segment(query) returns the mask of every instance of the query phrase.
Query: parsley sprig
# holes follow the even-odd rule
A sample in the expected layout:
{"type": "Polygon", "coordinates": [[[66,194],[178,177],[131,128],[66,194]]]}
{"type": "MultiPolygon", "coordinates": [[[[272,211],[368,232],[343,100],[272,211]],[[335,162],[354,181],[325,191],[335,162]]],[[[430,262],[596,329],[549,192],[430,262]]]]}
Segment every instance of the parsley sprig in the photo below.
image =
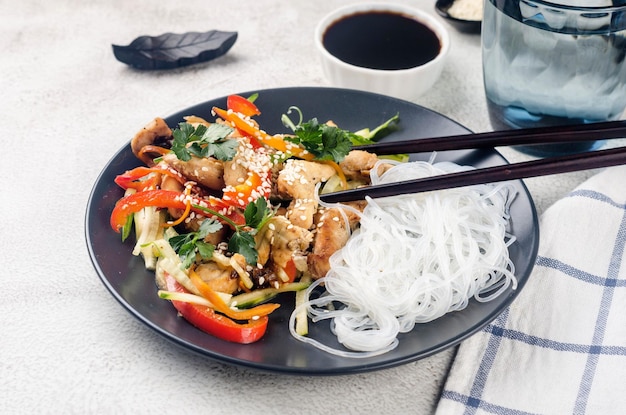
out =
{"type": "Polygon", "coordinates": [[[227,137],[233,132],[233,128],[223,124],[214,123],[207,126],[200,124],[195,127],[188,123],[184,122],[179,124],[179,128],[172,131],[173,136],[172,149],[178,159],[185,161],[189,161],[193,155],[200,157],[214,157],[217,159],[225,161],[232,160],[236,154],[238,142],[227,137]]]}
{"type": "Polygon", "coordinates": [[[228,244],[229,251],[239,253],[245,257],[247,264],[256,265],[258,258],[258,253],[256,249],[256,244],[254,238],[258,229],[261,229],[273,215],[273,211],[268,206],[266,199],[261,197],[254,202],[248,204],[244,211],[244,215],[246,223],[246,229],[238,226],[235,233],[231,237],[228,244]]]}
{"type": "Polygon", "coordinates": [[[352,145],[349,137],[351,133],[334,126],[326,124],[320,124],[316,118],[314,118],[305,123],[299,124],[295,130],[295,137],[285,137],[285,139],[301,145],[309,152],[314,155],[317,160],[331,160],[337,162],[342,161],[351,149],[352,145]]]}
{"type": "Polygon", "coordinates": [[[281,118],[283,124],[294,132],[295,136],[291,137],[288,136],[284,139],[303,146],[309,152],[315,156],[315,159],[322,160],[331,160],[337,162],[341,162],[350,151],[353,145],[358,145],[374,143],[376,139],[383,135],[394,127],[400,117],[396,115],[372,130],[364,129],[356,133],[327,124],[320,124],[316,117],[303,123],[303,118],[301,110],[297,107],[292,106],[281,118]],[[299,121],[295,124],[288,116],[292,111],[296,111],[299,116],[299,121]]]}
{"type": "MultiPolygon", "coordinates": [[[[245,225],[238,225],[228,218],[218,212],[199,205],[194,205],[194,207],[219,218],[230,225],[235,231],[228,241],[228,250],[243,255],[248,264],[256,265],[258,258],[254,236],[271,218],[274,214],[273,210],[269,207],[266,199],[262,197],[248,204],[244,212],[245,225]]],[[[223,224],[213,219],[204,219],[198,231],[172,237],[169,242],[180,257],[185,268],[189,268],[199,254],[202,259],[210,259],[215,248],[212,244],[203,241],[208,234],[216,232],[222,228],[223,224]]]]}
{"type": "Polygon", "coordinates": [[[213,219],[205,219],[201,224],[198,231],[171,237],[169,241],[172,247],[178,254],[185,269],[189,268],[195,261],[197,255],[204,259],[210,259],[214,253],[215,246],[204,241],[205,237],[210,234],[216,232],[222,228],[222,224],[213,219]]]}

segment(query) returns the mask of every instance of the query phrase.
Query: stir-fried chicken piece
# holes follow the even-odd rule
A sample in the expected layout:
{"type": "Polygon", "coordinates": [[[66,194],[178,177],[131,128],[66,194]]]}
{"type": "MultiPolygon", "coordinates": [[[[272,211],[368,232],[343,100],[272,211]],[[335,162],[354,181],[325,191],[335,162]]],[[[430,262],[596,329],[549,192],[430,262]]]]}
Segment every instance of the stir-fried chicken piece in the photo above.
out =
{"type": "Polygon", "coordinates": [[[194,181],[210,189],[221,191],[224,187],[224,166],[222,162],[211,157],[202,158],[194,156],[188,161],[179,160],[174,153],[169,153],[163,156],[163,160],[169,165],[178,171],[190,180],[194,181]]]}
{"type": "Polygon", "coordinates": [[[301,160],[287,160],[283,169],[279,174],[277,182],[278,192],[289,196],[293,198],[287,212],[287,217],[291,223],[306,229],[311,229],[313,225],[313,216],[317,210],[318,203],[315,197],[315,188],[318,183],[326,181],[335,174],[335,170],[329,165],[313,162],[301,160]]]}
{"type": "MultiPolygon", "coordinates": [[[[317,228],[312,251],[307,258],[308,269],[314,278],[320,278],[326,275],[330,268],[329,260],[330,256],[345,245],[351,233],[359,223],[359,216],[353,210],[334,208],[326,209],[321,213],[317,222],[317,228]],[[342,210],[345,214],[345,218],[342,214],[342,210]]],[[[364,209],[366,205],[366,201],[350,202],[351,206],[360,211],[364,209]]]]}
{"type": "MultiPolygon", "coordinates": [[[[256,181],[251,177],[264,178],[270,175],[273,164],[270,156],[263,148],[254,148],[246,138],[240,138],[236,155],[232,160],[224,162],[224,181],[227,188],[233,189],[240,185],[256,187],[256,184],[250,182],[256,181]]],[[[272,186],[268,181],[267,185],[272,186]]]]}
{"type": "Polygon", "coordinates": [[[215,291],[227,293],[235,293],[238,289],[238,275],[230,268],[225,268],[214,262],[206,262],[208,263],[203,263],[197,266],[194,270],[200,277],[206,283],[215,291]]]}
{"type": "Polygon", "coordinates": [[[258,233],[255,237],[255,241],[258,253],[259,263],[265,264],[270,260],[281,268],[285,268],[288,262],[292,259],[296,259],[302,256],[304,252],[308,249],[313,239],[313,233],[306,229],[292,224],[289,220],[281,216],[274,216],[268,224],[263,228],[263,232],[258,233]]]}
{"type": "Polygon", "coordinates": [[[159,156],[162,154],[151,154],[150,151],[145,151],[145,147],[154,146],[161,146],[172,138],[172,131],[162,118],[155,118],[135,135],[131,141],[131,148],[136,157],[137,157],[148,166],[154,166],[153,156],[159,156]]]}
{"type": "Polygon", "coordinates": [[[241,160],[243,156],[239,151],[236,156],[232,160],[224,162],[224,173],[223,175],[225,186],[230,186],[234,187],[244,182],[248,174],[248,170],[245,165],[241,160]]]}
{"type": "MultiPolygon", "coordinates": [[[[347,178],[354,180],[364,181],[368,183],[370,182],[370,173],[379,159],[376,154],[370,153],[366,151],[358,150],[352,150],[347,155],[339,164],[347,178]]],[[[392,166],[390,165],[382,165],[383,171],[379,171],[379,175],[392,166]]]]}

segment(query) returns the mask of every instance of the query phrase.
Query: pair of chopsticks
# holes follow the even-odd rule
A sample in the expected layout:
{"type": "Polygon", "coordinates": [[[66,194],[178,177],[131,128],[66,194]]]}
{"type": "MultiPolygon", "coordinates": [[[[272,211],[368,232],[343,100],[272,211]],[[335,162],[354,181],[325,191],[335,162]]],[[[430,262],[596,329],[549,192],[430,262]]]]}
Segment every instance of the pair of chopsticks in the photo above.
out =
{"type": "MultiPolygon", "coordinates": [[[[626,164],[626,146],[612,149],[593,151],[549,158],[453,173],[413,180],[370,186],[320,195],[321,200],[328,203],[344,202],[363,199],[367,196],[374,198],[429,191],[494,182],[512,180],[626,164]]],[[[626,121],[611,121],[606,122],[578,125],[534,128],[418,139],[392,142],[385,142],[353,147],[380,155],[389,154],[416,153],[452,150],[489,148],[501,146],[528,145],[589,141],[619,138],[626,138],[626,121]]]]}

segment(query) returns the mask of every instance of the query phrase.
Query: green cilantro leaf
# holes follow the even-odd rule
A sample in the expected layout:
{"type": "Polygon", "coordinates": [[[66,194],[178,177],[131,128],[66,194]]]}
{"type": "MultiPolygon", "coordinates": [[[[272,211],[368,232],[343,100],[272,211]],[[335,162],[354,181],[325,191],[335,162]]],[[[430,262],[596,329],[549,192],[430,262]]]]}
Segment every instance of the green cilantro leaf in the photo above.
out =
{"type": "Polygon", "coordinates": [[[192,158],[187,148],[188,136],[183,130],[182,123],[180,128],[172,131],[173,137],[172,145],[171,149],[177,157],[179,159],[182,161],[188,161],[192,158]]]}
{"type": "Polygon", "coordinates": [[[258,260],[258,253],[256,250],[256,246],[253,233],[244,231],[238,231],[232,235],[229,241],[228,246],[229,251],[238,253],[244,256],[247,263],[251,265],[256,265],[258,260]]]}
{"type": "Polygon", "coordinates": [[[212,123],[202,134],[201,140],[205,142],[218,142],[227,137],[233,132],[233,128],[229,126],[224,124],[212,123]]]}
{"type": "Polygon", "coordinates": [[[231,139],[218,143],[216,143],[212,146],[206,146],[210,150],[206,156],[212,156],[219,160],[225,161],[232,160],[236,154],[239,144],[236,140],[231,139]]]}
{"type": "Polygon", "coordinates": [[[197,232],[199,239],[203,239],[210,234],[218,231],[222,228],[222,224],[217,221],[213,219],[205,219],[201,224],[197,232]]]}
{"type": "Polygon", "coordinates": [[[231,160],[236,154],[238,142],[227,137],[233,132],[233,128],[223,124],[214,123],[207,126],[201,124],[194,128],[190,123],[180,123],[178,129],[173,130],[172,152],[182,161],[189,161],[192,155],[199,157],[214,157],[220,160],[225,161],[231,160]]]}
{"type": "Polygon", "coordinates": [[[242,227],[238,227],[236,232],[232,236],[229,241],[228,247],[231,252],[239,253],[244,256],[248,264],[255,265],[258,260],[258,253],[256,250],[256,244],[254,240],[254,236],[258,229],[262,228],[273,215],[273,211],[269,207],[266,199],[260,196],[258,199],[248,204],[244,212],[247,227],[252,228],[251,230],[246,230],[242,227]]]}
{"type": "Polygon", "coordinates": [[[302,112],[298,107],[290,106],[286,114],[281,115],[281,120],[284,125],[295,133],[296,137],[285,137],[286,140],[302,145],[304,147],[318,159],[325,160],[332,160],[339,162],[343,160],[353,145],[359,145],[372,144],[395,129],[396,125],[399,121],[399,114],[395,115],[383,123],[373,129],[365,128],[356,132],[352,132],[324,124],[320,124],[315,117],[308,122],[303,124],[303,117],[302,112]],[[297,123],[291,120],[288,115],[296,111],[298,120],[297,123]]]}
{"type": "Polygon", "coordinates": [[[322,160],[332,160],[336,162],[342,161],[351,149],[352,145],[350,138],[351,133],[334,126],[319,124],[318,119],[314,118],[307,122],[299,124],[295,130],[295,137],[286,137],[285,139],[301,145],[317,159],[322,160]]]}
{"type": "Polygon", "coordinates": [[[189,268],[195,260],[197,255],[204,259],[209,259],[213,254],[215,247],[211,244],[204,242],[204,238],[208,235],[222,229],[222,224],[215,220],[211,219],[205,219],[201,224],[198,231],[179,235],[169,238],[168,242],[180,257],[185,269],[189,268]]]}
{"type": "MultiPolygon", "coordinates": [[[[246,225],[238,225],[229,218],[218,212],[200,205],[192,205],[197,209],[201,210],[218,218],[227,223],[235,230],[228,242],[228,247],[229,251],[243,255],[248,264],[256,265],[258,258],[254,237],[258,229],[264,226],[274,213],[270,208],[265,198],[261,197],[248,204],[244,212],[244,216],[246,221],[246,225]]],[[[178,246],[182,246],[186,243],[191,243],[193,247],[193,257],[190,259],[184,258],[190,266],[195,258],[196,253],[203,255],[202,239],[209,233],[216,232],[222,225],[214,220],[208,220],[203,221],[198,232],[171,238],[170,242],[181,258],[183,258],[178,246]]],[[[191,251],[191,248],[186,248],[183,252],[191,251]]],[[[212,256],[214,247],[209,249],[212,256]]]]}
{"type": "Polygon", "coordinates": [[[256,201],[249,203],[244,211],[244,217],[246,221],[246,225],[257,229],[261,228],[269,218],[271,218],[273,214],[269,208],[266,199],[260,196],[256,201]]]}
{"type": "Polygon", "coordinates": [[[215,247],[215,246],[209,243],[207,243],[203,241],[197,241],[196,243],[196,247],[200,256],[203,258],[210,258],[213,254],[215,247]]]}
{"type": "Polygon", "coordinates": [[[321,159],[328,159],[338,162],[342,161],[352,148],[352,143],[350,140],[350,132],[331,126],[324,124],[322,127],[322,154],[318,157],[321,159]]]}

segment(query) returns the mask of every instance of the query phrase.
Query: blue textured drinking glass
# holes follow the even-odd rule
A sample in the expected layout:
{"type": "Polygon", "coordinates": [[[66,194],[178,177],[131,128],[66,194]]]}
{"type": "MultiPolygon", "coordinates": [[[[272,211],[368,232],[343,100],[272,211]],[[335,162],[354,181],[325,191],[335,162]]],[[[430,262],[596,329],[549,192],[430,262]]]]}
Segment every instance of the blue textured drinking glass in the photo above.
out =
{"type": "MultiPolygon", "coordinates": [[[[491,124],[494,129],[526,128],[589,123],[621,119],[626,107],[626,0],[485,0],[482,34],[482,52],[484,85],[491,124]]],[[[521,151],[540,157],[574,153],[596,149],[602,145],[601,140],[575,143],[551,144],[516,147],[521,151]]]]}

